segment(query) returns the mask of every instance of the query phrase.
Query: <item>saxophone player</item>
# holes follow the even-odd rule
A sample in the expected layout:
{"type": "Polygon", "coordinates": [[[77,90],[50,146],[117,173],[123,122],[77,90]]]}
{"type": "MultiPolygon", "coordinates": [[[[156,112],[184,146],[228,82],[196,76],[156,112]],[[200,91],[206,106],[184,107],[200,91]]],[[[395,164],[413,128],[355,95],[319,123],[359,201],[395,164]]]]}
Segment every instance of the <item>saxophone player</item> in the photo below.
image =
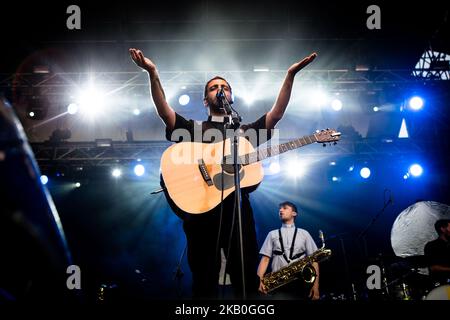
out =
{"type": "MultiPolygon", "coordinates": [[[[262,280],[267,270],[270,261],[272,258],[271,268],[273,273],[280,269],[303,257],[312,255],[317,249],[316,244],[308,232],[295,226],[295,220],[298,214],[296,205],[290,202],[286,201],[279,204],[279,215],[282,225],[280,229],[272,230],[267,236],[260,251],[261,259],[258,267],[257,274],[260,279],[259,291],[264,294],[267,294],[267,290],[264,285],[262,280]]],[[[280,287],[275,294],[276,298],[283,299],[304,299],[307,297],[313,300],[319,300],[319,267],[317,262],[312,263],[316,273],[315,280],[311,288],[306,288],[302,280],[297,280],[280,287]]]]}

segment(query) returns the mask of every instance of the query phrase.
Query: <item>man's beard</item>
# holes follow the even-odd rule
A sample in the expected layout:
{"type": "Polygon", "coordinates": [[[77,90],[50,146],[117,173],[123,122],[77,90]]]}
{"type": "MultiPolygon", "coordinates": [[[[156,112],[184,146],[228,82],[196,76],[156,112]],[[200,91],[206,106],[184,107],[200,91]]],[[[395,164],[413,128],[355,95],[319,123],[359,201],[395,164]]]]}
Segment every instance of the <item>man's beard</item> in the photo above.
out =
{"type": "Polygon", "coordinates": [[[208,99],[208,107],[210,108],[210,112],[212,113],[219,114],[225,114],[225,112],[224,108],[220,105],[219,106],[217,99],[216,101],[212,101],[208,99]]]}

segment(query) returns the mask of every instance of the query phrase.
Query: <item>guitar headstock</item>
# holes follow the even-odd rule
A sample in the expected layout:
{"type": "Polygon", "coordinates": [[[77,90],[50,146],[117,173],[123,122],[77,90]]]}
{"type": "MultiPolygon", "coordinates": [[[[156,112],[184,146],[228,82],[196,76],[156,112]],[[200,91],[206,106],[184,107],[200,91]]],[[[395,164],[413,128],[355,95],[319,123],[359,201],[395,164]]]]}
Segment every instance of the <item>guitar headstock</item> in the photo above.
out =
{"type": "Polygon", "coordinates": [[[333,129],[327,129],[329,128],[318,131],[314,134],[314,135],[318,143],[336,142],[340,139],[341,133],[333,129]]]}

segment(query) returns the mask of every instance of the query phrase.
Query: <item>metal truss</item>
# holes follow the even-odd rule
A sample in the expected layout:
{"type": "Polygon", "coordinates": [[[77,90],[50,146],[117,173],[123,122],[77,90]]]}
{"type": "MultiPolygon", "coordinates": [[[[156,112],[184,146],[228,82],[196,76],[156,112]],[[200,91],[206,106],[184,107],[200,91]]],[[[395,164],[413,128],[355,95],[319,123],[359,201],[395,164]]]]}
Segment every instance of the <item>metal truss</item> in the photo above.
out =
{"type": "MultiPolygon", "coordinates": [[[[113,91],[138,92],[148,88],[148,75],[144,72],[101,72],[85,73],[28,73],[0,74],[0,89],[18,92],[22,95],[43,95],[52,96],[65,95],[74,89],[81,88],[93,80],[96,86],[113,91]]],[[[381,70],[359,71],[343,69],[341,70],[304,70],[296,77],[296,82],[306,82],[310,84],[320,83],[336,90],[368,90],[372,85],[408,84],[424,80],[418,79],[412,75],[413,70],[381,70]]],[[[286,70],[272,70],[264,72],[246,71],[233,71],[216,70],[212,71],[161,71],[160,76],[164,86],[196,86],[203,87],[207,79],[219,74],[235,85],[251,83],[257,79],[261,83],[269,85],[279,85],[285,77],[286,70]]]]}
{"type": "MultiPolygon", "coordinates": [[[[112,142],[110,147],[99,147],[96,142],[65,142],[54,144],[46,142],[31,144],[37,161],[42,169],[58,166],[85,166],[95,167],[102,166],[111,166],[119,164],[126,164],[140,159],[142,161],[159,162],[162,154],[171,143],[164,141],[138,141],[134,142],[112,142]]],[[[303,148],[298,150],[300,157],[314,157],[318,158],[329,157],[343,157],[354,156],[358,158],[373,159],[383,156],[407,156],[416,153],[421,153],[425,152],[426,143],[415,142],[410,139],[382,140],[363,139],[358,141],[340,142],[336,145],[324,148],[316,146],[303,148]]]]}

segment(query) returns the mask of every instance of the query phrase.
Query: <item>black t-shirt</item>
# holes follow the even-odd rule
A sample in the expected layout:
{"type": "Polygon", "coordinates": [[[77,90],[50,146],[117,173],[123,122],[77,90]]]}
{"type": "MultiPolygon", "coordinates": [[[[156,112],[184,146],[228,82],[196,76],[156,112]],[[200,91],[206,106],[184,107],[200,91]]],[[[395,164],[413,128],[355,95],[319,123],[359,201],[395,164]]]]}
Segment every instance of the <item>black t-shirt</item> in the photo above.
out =
{"type": "MultiPolygon", "coordinates": [[[[185,141],[182,132],[177,132],[176,129],[184,129],[189,135],[191,142],[200,142],[207,143],[218,142],[222,140],[224,136],[219,136],[217,140],[205,139],[203,134],[209,129],[218,129],[223,135],[224,129],[224,124],[220,122],[208,121],[203,121],[187,120],[176,112],[176,119],[174,128],[171,130],[166,127],[166,139],[173,142],[180,142],[185,141]]],[[[239,128],[241,131],[243,136],[249,140],[255,148],[259,145],[268,141],[271,137],[271,130],[267,130],[265,123],[266,121],[266,113],[254,122],[247,124],[242,124],[239,128]],[[251,128],[256,131],[256,142],[253,134],[247,134],[251,128]]],[[[248,193],[254,190],[256,188],[247,188],[242,190],[242,210],[245,211],[251,212],[251,208],[248,193]]],[[[166,191],[166,196],[173,211],[180,217],[184,219],[189,218],[193,219],[193,215],[187,214],[179,209],[171,200],[167,192],[166,191]]],[[[233,211],[234,203],[234,192],[224,199],[224,211],[233,211]]],[[[212,213],[220,211],[220,205],[219,205],[207,213],[212,213]]],[[[226,138],[230,137],[231,131],[226,133],[227,134],[226,138]]],[[[200,215],[194,215],[197,216],[205,216],[205,214],[200,215]]],[[[161,181],[163,187],[163,181],[161,181]]]]}
{"type": "MultiPolygon", "coordinates": [[[[450,267],[450,242],[445,241],[439,238],[427,243],[424,249],[424,252],[428,262],[429,266],[436,265],[440,265],[450,267]]],[[[450,279],[450,272],[445,273],[443,272],[439,272],[437,273],[433,273],[433,277],[439,280],[450,279]]]]}
{"type": "MultiPolygon", "coordinates": [[[[179,142],[184,141],[175,133],[173,138],[172,135],[176,129],[182,129],[187,130],[191,138],[190,141],[209,143],[219,141],[212,141],[204,137],[205,132],[210,129],[216,129],[223,133],[224,131],[224,124],[220,122],[187,120],[176,112],[176,119],[174,128],[171,130],[166,127],[166,140],[174,142],[179,142]],[[201,135],[197,134],[201,132],[201,135]]],[[[255,148],[261,144],[267,141],[271,138],[271,130],[267,130],[265,122],[266,122],[266,114],[265,114],[254,122],[247,124],[243,124],[239,127],[244,133],[244,136],[252,143],[255,148]],[[257,134],[257,142],[252,141],[251,137],[245,134],[246,130],[254,130],[257,134]]],[[[227,138],[229,138],[231,134],[227,133],[227,138]]]]}

